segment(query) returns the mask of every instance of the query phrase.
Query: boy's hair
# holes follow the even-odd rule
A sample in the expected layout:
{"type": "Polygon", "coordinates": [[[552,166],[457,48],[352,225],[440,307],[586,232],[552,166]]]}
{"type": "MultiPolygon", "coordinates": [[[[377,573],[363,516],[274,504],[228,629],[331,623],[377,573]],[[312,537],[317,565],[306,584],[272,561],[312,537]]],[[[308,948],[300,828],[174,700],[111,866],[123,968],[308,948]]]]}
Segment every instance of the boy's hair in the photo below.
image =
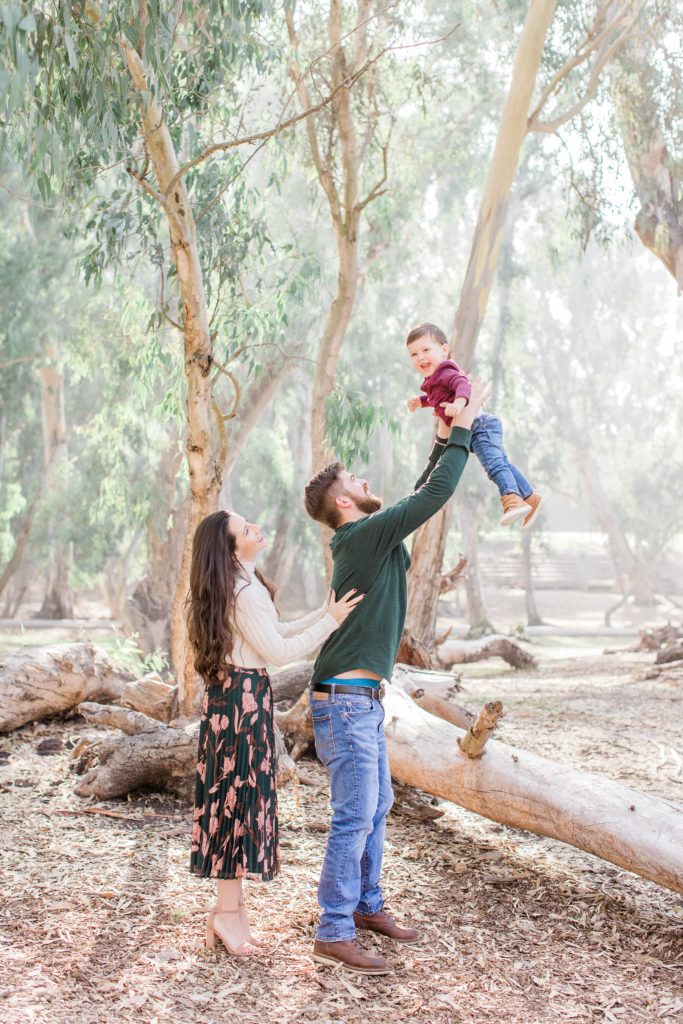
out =
{"type": "Polygon", "coordinates": [[[341,463],[335,463],[327,466],[317,473],[307,484],[304,493],[304,502],[307,513],[314,520],[323,523],[334,530],[338,527],[340,520],[340,514],[335,502],[336,497],[344,492],[344,487],[339,475],[344,468],[341,463]]]}
{"type": "Polygon", "coordinates": [[[413,327],[408,334],[406,341],[406,347],[414,342],[426,336],[432,336],[437,343],[448,345],[448,341],[444,332],[437,326],[431,323],[422,323],[413,327]]]}

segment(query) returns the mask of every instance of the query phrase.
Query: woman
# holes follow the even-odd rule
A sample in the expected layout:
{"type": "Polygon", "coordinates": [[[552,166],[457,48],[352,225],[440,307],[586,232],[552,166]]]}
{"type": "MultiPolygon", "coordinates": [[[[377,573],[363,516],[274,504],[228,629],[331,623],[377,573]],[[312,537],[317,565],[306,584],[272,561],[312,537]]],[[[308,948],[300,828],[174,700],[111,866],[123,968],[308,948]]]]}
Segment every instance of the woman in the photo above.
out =
{"type": "Polygon", "coordinates": [[[269,881],[278,873],[279,861],[272,695],[266,664],[283,665],[310,654],[342,623],[361,599],[352,592],[337,602],[333,593],[322,608],[294,622],[280,623],[273,601],[273,587],[255,567],[255,560],[266,543],[257,526],[235,512],[220,511],[205,517],[195,532],[191,567],[188,627],[195,654],[195,667],[206,683],[200,727],[190,870],[196,875],[218,879],[217,903],[207,922],[207,945],[214,946],[219,939],[232,955],[252,955],[260,944],[251,933],[242,895],[242,879],[249,875],[269,881]]]}

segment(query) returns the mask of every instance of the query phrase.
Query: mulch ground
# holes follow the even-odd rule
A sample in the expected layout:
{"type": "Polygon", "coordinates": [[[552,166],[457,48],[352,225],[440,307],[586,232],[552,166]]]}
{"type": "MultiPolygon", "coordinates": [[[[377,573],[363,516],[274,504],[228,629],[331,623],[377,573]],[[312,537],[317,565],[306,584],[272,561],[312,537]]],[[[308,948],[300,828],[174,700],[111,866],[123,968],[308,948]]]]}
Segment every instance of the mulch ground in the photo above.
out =
{"type": "MultiPolygon", "coordinates": [[[[394,968],[386,978],[364,978],[316,966],[309,957],[317,911],[315,891],[329,818],[325,772],[313,760],[302,763],[307,784],[281,790],[283,872],[275,883],[246,886],[254,922],[271,943],[264,957],[243,961],[203,947],[204,917],[212,902],[213,885],[188,874],[189,808],[156,793],[94,805],[75,798],[67,742],[87,729],[76,717],[25,727],[0,742],[3,888],[0,1021],[57,1024],[100,1024],[111,1021],[145,1024],[267,1024],[393,1022],[397,1024],[523,1024],[683,1022],[683,900],[677,895],[563,844],[491,823],[443,802],[444,816],[431,823],[414,820],[399,806],[389,818],[384,879],[389,910],[422,929],[422,943],[404,949],[384,940],[375,943],[394,968]],[[35,748],[48,738],[58,751],[45,756],[35,748]],[[88,812],[98,807],[118,816],[88,812]]],[[[508,710],[499,734],[507,741],[625,782],[629,786],[683,803],[683,688],[679,682],[636,678],[652,656],[621,655],[548,661],[532,674],[468,665],[461,702],[474,706],[499,696],[508,710]]]]}

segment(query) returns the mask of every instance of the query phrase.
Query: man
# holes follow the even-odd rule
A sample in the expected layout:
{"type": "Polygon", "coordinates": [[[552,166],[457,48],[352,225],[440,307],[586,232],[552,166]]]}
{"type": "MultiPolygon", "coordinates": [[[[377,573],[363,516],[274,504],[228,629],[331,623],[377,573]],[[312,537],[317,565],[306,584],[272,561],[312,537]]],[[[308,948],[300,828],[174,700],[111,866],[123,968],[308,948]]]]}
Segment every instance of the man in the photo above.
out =
{"type": "Polygon", "coordinates": [[[488,391],[477,381],[467,406],[456,416],[448,437],[436,439],[426,468],[411,495],[381,511],[381,500],[370,492],[367,481],[354,476],[337,463],[324,468],[305,487],[305,507],[311,517],[336,531],[330,543],[333,556],[332,588],[339,598],[353,588],[365,596],[360,607],[325,643],[315,663],[311,684],[311,705],[317,753],[330,776],[332,820],[318,892],[322,912],[312,955],[317,962],[339,964],[363,974],[385,974],[388,970],[385,959],[371,956],[356,942],[356,928],[373,931],[407,944],[419,940],[416,930],[399,926],[384,910],[380,879],[386,816],[392,804],[393,796],[383,728],[382,679],[390,679],[403,630],[407,603],[407,570],[411,562],[403,540],[436,513],[452,496],[469,456],[472,424],[488,391]]]}

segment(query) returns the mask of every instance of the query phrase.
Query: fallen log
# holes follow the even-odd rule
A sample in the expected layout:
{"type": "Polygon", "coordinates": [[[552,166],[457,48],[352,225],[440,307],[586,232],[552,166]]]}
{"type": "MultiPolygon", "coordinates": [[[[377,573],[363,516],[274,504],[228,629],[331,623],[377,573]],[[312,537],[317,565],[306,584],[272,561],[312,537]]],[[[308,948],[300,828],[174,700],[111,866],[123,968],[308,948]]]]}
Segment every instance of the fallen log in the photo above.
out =
{"type": "Polygon", "coordinates": [[[658,652],[655,660],[656,664],[668,664],[683,659],[683,643],[675,643],[658,652]]]}
{"type": "Polygon", "coordinates": [[[491,739],[482,757],[474,759],[465,756],[457,745],[464,732],[446,721],[440,721],[417,706],[398,685],[390,685],[385,700],[386,709],[385,730],[392,775],[405,784],[450,801],[500,823],[560,840],[678,892],[683,892],[683,808],[661,798],[641,794],[607,778],[573,768],[491,739]]]}
{"type": "MultiPolygon", "coordinates": [[[[453,702],[453,695],[458,689],[458,678],[441,671],[422,671],[406,665],[397,665],[392,678],[395,685],[399,687],[420,706],[434,715],[466,729],[472,724],[473,716],[469,711],[453,702]]],[[[308,689],[305,689],[295,704],[286,712],[275,712],[275,722],[290,746],[292,759],[296,761],[314,749],[314,735],[308,689]]]]}
{"type": "Polygon", "coordinates": [[[275,711],[274,716],[276,726],[291,745],[291,759],[296,762],[310,749],[314,741],[313,725],[309,699],[309,691],[306,687],[292,708],[285,712],[275,711]]]}
{"type": "Polygon", "coordinates": [[[134,678],[133,674],[115,666],[104,650],[88,642],[46,646],[26,646],[17,651],[2,656],[0,660],[0,732],[8,732],[23,725],[72,708],[87,700],[106,701],[119,699],[126,683],[134,678]]]}
{"type": "MultiPolygon", "coordinates": [[[[78,744],[73,753],[77,760],[75,771],[84,776],[74,788],[78,796],[109,800],[145,786],[172,792],[188,800],[193,798],[195,769],[197,757],[199,722],[194,722],[181,729],[171,727],[140,712],[118,706],[84,702],[78,709],[89,724],[119,730],[92,736],[78,744]]],[[[297,776],[296,767],[287,752],[281,735],[276,727],[275,732],[275,747],[278,785],[283,785],[297,776]]]]}
{"type": "Polygon", "coordinates": [[[296,700],[310,683],[314,662],[309,660],[283,669],[271,675],[271,683],[274,703],[286,700],[296,700]]]}
{"type": "Polygon", "coordinates": [[[167,724],[178,715],[178,706],[177,687],[164,682],[156,673],[151,673],[141,678],[133,680],[125,685],[118,702],[123,706],[142,713],[167,724]]]}
{"type": "Polygon", "coordinates": [[[664,647],[683,639],[683,629],[679,626],[675,626],[669,622],[663,627],[641,629],[638,633],[638,640],[629,646],[620,648],[608,648],[604,650],[603,654],[610,654],[658,651],[664,647]]]}
{"type": "Polygon", "coordinates": [[[463,729],[468,729],[474,717],[467,709],[455,703],[453,699],[459,688],[459,677],[439,671],[421,671],[402,665],[396,665],[391,681],[399,687],[414,701],[426,711],[463,729]]]}
{"type": "Polygon", "coordinates": [[[536,667],[536,663],[533,657],[516,642],[507,637],[496,635],[490,635],[473,641],[453,639],[448,640],[437,648],[436,655],[438,662],[444,666],[474,662],[496,656],[500,657],[515,668],[528,669],[536,667]]]}

